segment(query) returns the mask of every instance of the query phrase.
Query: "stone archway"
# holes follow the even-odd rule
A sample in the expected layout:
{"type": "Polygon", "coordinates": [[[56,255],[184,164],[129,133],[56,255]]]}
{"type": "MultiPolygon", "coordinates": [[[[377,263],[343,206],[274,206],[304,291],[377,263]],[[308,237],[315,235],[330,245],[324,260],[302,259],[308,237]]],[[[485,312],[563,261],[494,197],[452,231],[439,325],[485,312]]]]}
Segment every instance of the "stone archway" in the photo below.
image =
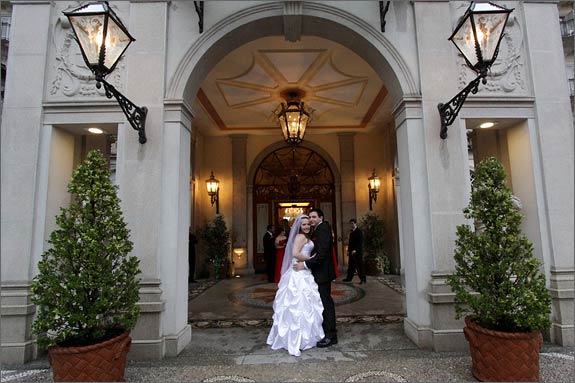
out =
{"type": "MultiPolygon", "coordinates": [[[[283,27],[284,6],[282,2],[260,4],[241,11],[220,21],[207,31],[189,48],[168,82],[166,93],[166,100],[185,101],[193,100],[203,80],[212,67],[234,48],[238,46],[262,37],[284,34],[283,27]]],[[[416,77],[395,47],[377,30],[363,20],[338,8],[320,3],[304,3],[305,15],[302,14],[302,29],[307,34],[322,37],[339,43],[354,51],[368,62],[386,84],[395,103],[399,102],[406,96],[415,96],[420,94],[416,77]]]]}
{"type": "MultiPolygon", "coordinates": [[[[406,281],[406,299],[408,307],[408,317],[406,321],[406,332],[418,345],[429,346],[430,305],[426,297],[427,277],[432,271],[433,252],[428,183],[426,167],[419,79],[400,53],[379,30],[360,18],[346,11],[326,4],[302,2],[300,15],[303,34],[317,36],[334,41],[352,50],[365,60],[386,84],[393,105],[399,157],[399,170],[403,177],[401,213],[406,215],[399,232],[405,245],[404,253],[406,281]]],[[[221,20],[202,34],[186,52],[168,81],[165,100],[166,107],[189,111],[193,100],[204,79],[212,67],[236,47],[262,37],[277,35],[283,35],[284,2],[260,4],[237,12],[221,20]]],[[[251,189],[246,184],[248,201],[251,189]]],[[[248,223],[248,233],[254,229],[248,223]]],[[[248,248],[254,244],[248,239],[248,248]]]]}

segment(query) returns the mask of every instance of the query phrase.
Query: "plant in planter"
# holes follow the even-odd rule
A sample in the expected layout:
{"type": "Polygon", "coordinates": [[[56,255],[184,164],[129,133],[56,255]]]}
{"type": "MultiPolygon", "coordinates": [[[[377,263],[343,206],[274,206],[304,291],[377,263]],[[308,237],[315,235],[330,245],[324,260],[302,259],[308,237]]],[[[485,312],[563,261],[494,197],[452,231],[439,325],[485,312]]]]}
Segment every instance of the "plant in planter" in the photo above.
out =
{"type": "Polygon", "coordinates": [[[217,215],[210,223],[206,222],[202,227],[198,229],[198,235],[200,242],[205,248],[209,265],[213,267],[215,279],[229,276],[230,260],[229,256],[230,248],[230,242],[231,234],[228,230],[223,215],[217,215]]]}
{"type": "Polygon", "coordinates": [[[32,284],[32,302],[38,306],[38,314],[33,326],[33,332],[38,335],[38,346],[48,349],[48,355],[53,371],[55,381],[123,381],[127,353],[130,347],[131,339],[128,332],[135,326],[139,311],[138,302],[139,281],[136,277],[139,272],[139,262],[137,258],[129,255],[133,247],[126,224],[123,219],[117,195],[117,186],[112,184],[106,161],[99,151],[91,151],[84,162],[74,170],[68,190],[72,195],[72,202],[68,208],[63,208],[56,218],[57,228],[51,234],[49,240],[51,247],[43,255],[38,265],[39,271],[32,284]]]}
{"type": "Polygon", "coordinates": [[[359,226],[363,233],[363,248],[365,256],[364,261],[366,265],[366,272],[370,275],[379,274],[383,273],[386,274],[390,274],[390,263],[384,249],[385,243],[385,237],[386,231],[384,222],[376,213],[368,213],[360,219],[359,226]]]}
{"type": "Polygon", "coordinates": [[[520,231],[521,215],[514,203],[512,193],[505,185],[505,171],[496,158],[489,158],[478,164],[472,184],[471,202],[464,210],[465,217],[475,221],[475,231],[468,225],[458,226],[455,254],[455,273],[448,278],[448,282],[455,294],[455,305],[457,318],[467,314],[464,332],[469,343],[472,357],[472,371],[475,377],[482,381],[537,381],[539,377],[539,352],[542,341],[541,330],[550,327],[550,294],[546,287],[545,276],[539,273],[540,263],[532,254],[533,246],[520,231]]]}

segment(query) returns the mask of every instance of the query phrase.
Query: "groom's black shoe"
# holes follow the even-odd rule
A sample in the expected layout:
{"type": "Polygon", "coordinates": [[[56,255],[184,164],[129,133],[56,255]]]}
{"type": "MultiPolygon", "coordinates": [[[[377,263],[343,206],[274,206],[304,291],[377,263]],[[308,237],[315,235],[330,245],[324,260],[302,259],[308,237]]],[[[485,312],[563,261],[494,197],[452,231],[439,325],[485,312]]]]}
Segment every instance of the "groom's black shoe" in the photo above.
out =
{"type": "Polygon", "coordinates": [[[317,347],[319,348],[323,348],[328,347],[334,345],[338,343],[337,337],[331,338],[325,337],[317,343],[317,347]]]}

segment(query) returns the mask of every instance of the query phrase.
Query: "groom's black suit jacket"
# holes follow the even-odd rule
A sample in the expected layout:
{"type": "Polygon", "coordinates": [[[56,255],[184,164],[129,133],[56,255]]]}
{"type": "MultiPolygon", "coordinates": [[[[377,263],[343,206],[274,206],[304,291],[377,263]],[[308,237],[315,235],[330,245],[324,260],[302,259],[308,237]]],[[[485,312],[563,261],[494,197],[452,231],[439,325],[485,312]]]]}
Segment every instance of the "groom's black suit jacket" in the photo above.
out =
{"type": "Polygon", "coordinates": [[[332,230],[327,222],[321,222],[313,231],[311,238],[314,243],[314,252],[315,256],[305,262],[308,269],[310,269],[317,284],[330,282],[336,278],[335,267],[333,261],[332,247],[333,245],[332,230]]]}

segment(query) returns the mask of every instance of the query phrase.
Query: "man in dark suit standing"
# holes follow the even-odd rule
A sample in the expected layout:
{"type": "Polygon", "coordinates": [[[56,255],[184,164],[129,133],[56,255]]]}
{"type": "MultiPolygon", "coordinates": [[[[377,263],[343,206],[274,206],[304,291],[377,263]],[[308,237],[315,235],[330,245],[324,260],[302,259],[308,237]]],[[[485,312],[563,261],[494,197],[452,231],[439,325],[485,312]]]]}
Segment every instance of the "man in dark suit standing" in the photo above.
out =
{"type": "Polygon", "coordinates": [[[267,226],[267,230],[263,237],[264,254],[264,258],[266,265],[266,271],[269,283],[274,283],[275,265],[276,254],[275,241],[273,234],[274,225],[271,224],[267,226]]]}
{"type": "Polygon", "coordinates": [[[324,309],[322,326],[325,334],[325,337],[317,343],[317,347],[321,348],[330,346],[338,343],[336,325],[335,305],[331,295],[331,283],[336,277],[332,251],[333,241],[331,228],[329,224],[323,221],[324,215],[322,210],[313,208],[309,211],[310,223],[314,230],[311,238],[314,243],[313,257],[305,262],[299,262],[293,267],[297,270],[310,269],[318,286],[319,293],[321,298],[324,309]]]}
{"type": "Polygon", "coordinates": [[[363,237],[362,232],[358,227],[356,219],[351,219],[349,221],[352,225],[352,229],[350,233],[348,245],[348,251],[349,261],[347,273],[347,277],[342,281],[347,282],[351,282],[356,270],[357,269],[360,280],[360,284],[366,283],[365,271],[362,254],[362,249],[363,237]]]}

